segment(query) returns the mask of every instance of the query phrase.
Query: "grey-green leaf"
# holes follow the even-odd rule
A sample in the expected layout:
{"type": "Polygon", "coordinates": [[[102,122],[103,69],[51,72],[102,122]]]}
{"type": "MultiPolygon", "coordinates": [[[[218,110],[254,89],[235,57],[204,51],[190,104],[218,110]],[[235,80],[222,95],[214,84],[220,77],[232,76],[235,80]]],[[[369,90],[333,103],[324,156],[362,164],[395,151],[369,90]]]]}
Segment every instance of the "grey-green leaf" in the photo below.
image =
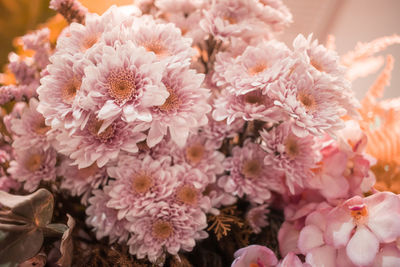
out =
{"type": "Polygon", "coordinates": [[[33,229],[29,231],[17,232],[0,232],[0,247],[2,248],[0,251],[0,265],[8,262],[14,262],[19,263],[27,260],[35,256],[40,250],[42,246],[43,240],[43,234],[41,230],[37,228],[33,228],[33,229]]]}

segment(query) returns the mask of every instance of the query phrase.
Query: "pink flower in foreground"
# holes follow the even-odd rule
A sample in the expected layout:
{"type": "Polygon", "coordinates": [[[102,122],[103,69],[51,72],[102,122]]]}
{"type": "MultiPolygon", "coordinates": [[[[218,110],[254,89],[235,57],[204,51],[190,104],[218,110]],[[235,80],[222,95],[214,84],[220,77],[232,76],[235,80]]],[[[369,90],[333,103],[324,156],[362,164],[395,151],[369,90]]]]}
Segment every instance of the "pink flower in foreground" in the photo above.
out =
{"type": "Polygon", "coordinates": [[[374,260],[379,250],[380,244],[391,243],[400,237],[400,229],[399,225],[400,217],[400,197],[390,192],[380,192],[365,198],[357,196],[352,198],[335,208],[328,214],[326,231],[325,232],[325,238],[328,244],[337,247],[345,247],[347,256],[354,264],[363,266],[371,264],[374,260]]]}
{"type": "Polygon", "coordinates": [[[308,136],[303,138],[299,138],[291,132],[291,123],[285,122],[268,132],[265,130],[260,132],[263,142],[261,146],[266,151],[264,162],[266,169],[270,168],[285,173],[286,177],[286,182],[291,194],[295,194],[295,187],[304,188],[305,182],[313,176],[311,169],[314,168],[318,158],[318,154],[314,148],[314,141],[312,136],[308,136]]]}
{"type": "Polygon", "coordinates": [[[108,192],[106,188],[103,190],[94,190],[93,195],[88,201],[89,205],[86,211],[87,216],[86,221],[88,225],[93,227],[96,234],[96,238],[99,239],[109,236],[109,242],[112,243],[116,241],[122,242],[128,240],[129,232],[125,228],[127,222],[126,219],[119,220],[117,217],[117,210],[107,207],[107,203],[110,198],[107,194],[108,192]]]}
{"type": "Polygon", "coordinates": [[[264,246],[256,245],[250,245],[250,246],[237,250],[234,255],[235,259],[231,266],[232,267],[262,267],[275,266],[278,264],[278,260],[273,251],[268,248],[264,246]]]}
{"type": "Polygon", "coordinates": [[[154,204],[148,212],[130,224],[129,229],[133,233],[127,244],[129,245],[129,252],[140,259],[147,256],[150,261],[154,262],[166,252],[175,256],[180,250],[187,251],[191,251],[195,245],[196,240],[207,238],[207,233],[203,230],[207,225],[206,217],[204,213],[199,210],[189,212],[179,204],[160,202],[154,204]]]}

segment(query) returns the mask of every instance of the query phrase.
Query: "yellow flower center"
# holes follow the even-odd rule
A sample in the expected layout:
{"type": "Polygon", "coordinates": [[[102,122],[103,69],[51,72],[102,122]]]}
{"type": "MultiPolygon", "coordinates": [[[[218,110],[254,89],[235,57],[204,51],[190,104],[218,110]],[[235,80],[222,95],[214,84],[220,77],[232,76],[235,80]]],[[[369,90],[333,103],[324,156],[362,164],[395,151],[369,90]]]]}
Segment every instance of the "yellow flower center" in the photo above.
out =
{"type": "Polygon", "coordinates": [[[368,215],[368,211],[366,206],[364,205],[361,207],[355,207],[351,208],[351,216],[352,216],[355,223],[358,224],[363,223],[368,215]]]}
{"type": "Polygon", "coordinates": [[[32,172],[39,170],[42,164],[42,155],[37,153],[38,154],[31,154],[27,160],[26,159],[25,165],[26,169],[27,169],[32,172]]]}
{"type": "Polygon", "coordinates": [[[154,52],[157,56],[158,57],[164,57],[169,55],[169,53],[166,47],[158,40],[152,40],[154,41],[150,41],[144,44],[143,45],[147,51],[154,52]]]}
{"type": "Polygon", "coordinates": [[[132,179],[132,190],[137,193],[142,194],[148,192],[153,185],[154,183],[152,177],[143,172],[134,176],[132,179]]]}
{"type": "Polygon", "coordinates": [[[305,92],[300,92],[297,97],[298,101],[300,101],[303,106],[308,110],[312,110],[316,108],[316,102],[314,96],[305,92]]]}
{"type": "Polygon", "coordinates": [[[194,165],[200,162],[203,158],[205,153],[205,149],[203,145],[199,144],[195,144],[186,148],[186,157],[189,162],[193,165],[194,165]]]}
{"type": "Polygon", "coordinates": [[[114,137],[114,131],[115,133],[114,125],[112,124],[105,129],[105,130],[100,133],[99,132],[103,122],[102,120],[92,119],[88,121],[88,123],[87,128],[89,132],[90,133],[99,140],[103,142],[104,142],[114,137]]]}
{"type": "Polygon", "coordinates": [[[189,205],[196,205],[198,200],[198,192],[193,186],[189,185],[185,185],[181,187],[180,187],[177,192],[176,195],[177,199],[182,202],[189,205]]]}
{"type": "Polygon", "coordinates": [[[72,103],[75,97],[77,92],[80,88],[81,84],[81,80],[78,79],[74,76],[63,88],[61,94],[61,96],[64,102],[68,104],[72,103]]]}
{"type": "Polygon", "coordinates": [[[294,158],[298,155],[300,150],[297,141],[292,137],[288,137],[285,142],[285,151],[288,156],[289,154],[289,157],[294,158]]]}
{"type": "Polygon", "coordinates": [[[131,100],[136,91],[135,75],[132,71],[124,69],[120,69],[111,71],[107,78],[109,95],[114,99],[116,103],[121,104],[131,100]]]}
{"type": "Polygon", "coordinates": [[[50,126],[46,126],[45,121],[45,120],[41,115],[41,118],[34,123],[33,126],[33,130],[36,134],[41,135],[45,135],[51,128],[50,126]]]}
{"type": "Polygon", "coordinates": [[[248,69],[248,73],[252,76],[256,75],[257,74],[262,72],[268,68],[267,64],[263,63],[259,63],[257,64],[252,67],[248,69]]]}
{"type": "Polygon", "coordinates": [[[152,234],[155,238],[162,239],[166,239],[172,235],[173,231],[173,229],[171,223],[167,221],[161,220],[157,220],[153,225],[152,230],[152,234]]]}
{"type": "Polygon", "coordinates": [[[169,96],[165,101],[159,108],[161,111],[165,112],[174,111],[178,109],[181,103],[181,101],[180,99],[173,89],[168,86],[166,86],[169,93],[169,96]]]}
{"type": "Polygon", "coordinates": [[[255,159],[251,159],[244,162],[242,168],[242,173],[245,177],[246,178],[258,178],[261,173],[262,169],[262,165],[259,161],[255,159]]]}

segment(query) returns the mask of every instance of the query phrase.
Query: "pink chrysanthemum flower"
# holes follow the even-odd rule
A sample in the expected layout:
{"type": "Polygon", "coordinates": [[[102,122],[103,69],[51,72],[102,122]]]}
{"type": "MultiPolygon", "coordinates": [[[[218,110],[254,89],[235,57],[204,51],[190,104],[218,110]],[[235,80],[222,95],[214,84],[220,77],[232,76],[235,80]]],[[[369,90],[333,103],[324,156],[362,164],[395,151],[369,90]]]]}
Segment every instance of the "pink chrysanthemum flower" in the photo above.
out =
{"type": "Polygon", "coordinates": [[[208,176],[208,180],[205,184],[216,182],[216,175],[221,174],[224,170],[222,163],[225,157],[221,152],[217,151],[217,146],[214,140],[207,139],[205,135],[199,134],[193,134],[189,136],[189,137],[185,146],[182,148],[177,147],[171,151],[175,164],[180,164],[185,163],[192,167],[197,169],[208,176]]]}
{"type": "Polygon", "coordinates": [[[258,0],[258,5],[261,7],[259,15],[259,18],[272,27],[272,30],[277,31],[282,31],[284,28],[289,26],[292,22],[292,15],[289,10],[287,6],[280,0],[258,0]]]}
{"type": "Polygon", "coordinates": [[[82,196],[81,202],[86,205],[92,191],[93,190],[99,188],[99,186],[104,185],[107,180],[108,176],[105,167],[99,168],[95,162],[91,166],[84,168],[80,169],[76,166],[72,165],[72,161],[66,158],[62,161],[61,165],[57,168],[57,175],[63,177],[61,181],[61,189],[65,189],[68,190],[71,196],[82,196]]]}
{"type": "Polygon", "coordinates": [[[211,106],[206,102],[210,94],[208,89],[201,88],[201,84],[205,76],[194,71],[184,66],[183,67],[167,68],[164,73],[162,81],[170,94],[163,104],[152,108],[152,120],[147,139],[147,145],[151,147],[160,142],[167,133],[168,128],[172,140],[179,146],[183,146],[186,142],[190,130],[195,129],[206,124],[208,120],[206,114],[211,110],[211,106]]]}
{"type": "Polygon", "coordinates": [[[107,207],[107,202],[111,199],[109,198],[107,188],[103,190],[93,190],[93,196],[88,200],[89,204],[86,210],[87,217],[86,220],[86,224],[93,227],[96,234],[96,238],[99,239],[109,236],[109,242],[112,243],[116,241],[121,242],[125,241],[129,238],[129,233],[126,227],[127,223],[126,219],[119,220],[117,217],[117,210],[107,207]]]}
{"type": "Polygon", "coordinates": [[[20,150],[24,149],[28,149],[34,146],[42,147],[44,149],[48,149],[50,146],[46,133],[50,130],[50,126],[46,126],[44,117],[39,113],[37,111],[38,102],[35,98],[31,98],[29,102],[29,107],[25,108],[20,119],[14,118],[11,122],[11,126],[12,132],[16,135],[14,138],[13,147],[20,150]]]}
{"type": "Polygon", "coordinates": [[[231,174],[220,177],[217,184],[227,192],[242,197],[245,195],[251,201],[260,204],[262,204],[271,198],[271,185],[277,182],[272,181],[276,178],[271,174],[271,170],[264,165],[264,158],[266,154],[257,143],[252,143],[249,139],[245,141],[243,148],[236,146],[232,149],[232,157],[227,158],[224,162],[225,169],[231,174]]]}
{"type": "Polygon", "coordinates": [[[84,69],[89,63],[85,61],[76,62],[76,58],[67,54],[59,54],[57,53],[50,58],[51,63],[47,68],[48,74],[41,79],[41,85],[37,90],[40,101],[37,110],[42,113],[46,120],[46,124],[51,126],[53,128],[66,128],[68,129],[74,126],[79,127],[82,119],[80,115],[81,113],[80,108],[76,106],[76,95],[80,92],[82,81],[84,74],[84,69]]]}
{"type": "Polygon", "coordinates": [[[138,47],[131,42],[113,47],[99,45],[97,53],[102,56],[97,59],[102,61],[90,65],[85,68],[85,78],[82,82],[81,90],[84,92],[80,95],[79,104],[85,109],[89,109],[93,111],[98,111],[98,118],[105,121],[103,127],[107,127],[111,122],[120,117],[127,122],[132,122],[136,120],[144,121],[148,122],[152,119],[149,107],[156,105],[162,105],[168,97],[169,93],[161,81],[164,68],[163,64],[154,62],[156,57],[151,53],[146,52],[144,48],[138,47]]]}
{"type": "Polygon", "coordinates": [[[83,57],[85,52],[97,43],[98,43],[102,35],[105,31],[109,31],[116,27],[132,15],[137,16],[142,13],[136,8],[130,8],[128,12],[124,12],[126,8],[122,7],[117,8],[116,6],[111,6],[103,15],[99,16],[97,14],[91,13],[87,14],[85,20],[85,24],[73,23],[65,29],[57,41],[56,51],[60,54],[69,54],[76,57],[77,60],[83,57]]]}
{"type": "Polygon", "coordinates": [[[264,160],[265,168],[270,168],[285,173],[286,177],[286,184],[292,194],[295,194],[295,187],[297,186],[303,188],[307,180],[313,177],[314,173],[310,170],[315,167],[319,156],[314,148],[314,140],[312,136],[308,136],[303,138],[299,138],[291,132],[291,123],[286,122],[281,124],[275,128],[268,132],[267,130],[260,132],[263,142],[261,146],[266,152],[264,160]]]}
{"type": "Polygon", "coordinates": [[[327,243],[337,247],[346,247],[346,254],[353,264],[360,266],[367,266],[373,262],[379,250],[380,244],[391,243],[400,237],[400,229],[399,225],[400,217],[400,197],[390,192],[380,192],[365,198],[357,196],[352,198],[332,210],[328,215],[325,236],[327,243]]]}
{"type": "Polygon", "coordinates": [[[202,127],[201,130],[202,132],[208,139],[213,140],[216,142],[216,146],[217,148],[221,147],[222,144],[225,138],[232,138],[243,130],[244,125],[245,121],[240,119],[237,119],[229,125],[228,125],[226,120],[218,121],[214,120],[210,115],[208,118],[208,124],[202,127]]]}
{"type": "Polygon", "coordinates": [[[204,213],[199,210],[189,212],[179,204],[160,202],[153,205],[144,216],[138,218],[135,222],[130,224],[129,230],[133,233],[132,237],[128,240],[129,252],[140,259],[147,256],[150,261],[154,262],[166,252],[176,256],[179,250],[187,251],[191,251],[195,245],[196,240],[207,238],[207,233],[203,230],[207,225],[206,217],[204,213]]]}
{"type": "Polygon", "coordinates": [[[223,40],[230,37],[240,37],[245,39],[253,37],[266,36],[271,32],[264,30],[267,26],[263,21],[255,16],[261,11],[261,7],[257,5],[256,0],[222,0],[220,1],[212,1],[212,4],[209,10],[204,11],[204,19],[200,22],[200,26],[207,32],[211,33],[215,38],[223,40]]]}
{"type": "Polygon", "coordinates": [[[237,250],[234,254],[235,259],[231,266],[231,267],[264,266],[275,266],[278,264],[278,260],[273,251],[268,248],[264,246],[256,245],[251,245],[237,250]]]}
{"type": "Polygon", "coordinates": [[[247,212],[246,216],[246,220],[252,228],[253,232],[257,234],[261,232],[261,228],[265,227],[265,226],[269,225],[269,223],[267,219],[267,215],[270,211],[266,208],[269,206],[265,204],[263,205],[253,207],[247,212]]]}
{"type": "MultiPolygon", "coordinates": [[[[248,46],[241,55],[232,60],[230,65],[230,60],[226,63],[221,62],[223,67],[225,65],[224,73],[218,73],[218,75],[223,76],[228,83],[226,88],[232,93],[230,94],[241,95],[258,89],[265,90],[268,84],[274,81],[281,76],[290,72],[290,67],[294,64],[294,60],[290,58],[291,52],[284,43],[273,40],[270,41],[263,41],[254,46],[248,46]]],[[[216,58],[219,60],[227,60],[227,58],[221,56],[216,58]]]]}
{"type": "Polygon", "coordinates": [[[274,104],[279,107],[294,120],[292,127],[293,133],[300,137],[304,137],[309,134],[320,135],[327,133],[334,135],[335,131],[343,127],[343,122],[341,118],[347,113],[351,113],[355,110],[355,105],[347,104],[350,102],[342,99],[347,96],[341,88],[326,79],[320,79],[315,77],[310,73],[308,64],[303,61],[298,61],[289,74],[288,77],[282,78],[268,86],[268,95],[274,100],[274,104]]]}
{"type": "Polygon", "coordinates": [[[41,181],[51,181],[55,180],[56,176],[56,167],[55,167],[57,159],[56,151],[51,148],[44,150],[40,147],[30,147],[32,148],[20,150],[18,149],[15,150],[16,156],[15,160],[10,162],[10,166],[7,171],[12,177],[14,179],[20,182],[24,183],[24,189],[30,192],[35,191],[38,187],[41,181]]]}
{"type": "Polygon", "coordinates": [[[191,57],[194,53],[194,51],[191,47],[192,40],[189,38],[184,38],[179,28],[177,28],[173,23],[163,23],[157,22],[150,16],[144,16],[139,18],[135,18],[130,21],[130,25],[115,28],[108,33],[104,34],[103,39],[104,43],[109,46],[114,46],[117,44],[125,44],[132,41],[137,46],[142,47],[147,51],[156,56],[157,60],[167,64],[186,62],[189,62],[191,57]]]}
{"type": "Polygon", "coordinates": [[[139,217],[152,207],[155,203],[164,199],[172,194],[177,177],[175,176],[176,170],[172,167],[167,166],[163,160],[153,160],[150,156],[146,156],[142,159],[138,159],[132,156],[127,155],[125,156],[120,156],[116,167],[109,167],[107,170],[109,175],[117,180],[109,184],[110,189],[108,193],[111,199],[106,206],[118,210],[118,218],[122,219],[128,214],[133,218],[139,217]]]}
{"type": "Polygon", "coordinates": [[[79,168],[85,168],[90,166],[96,162],[98,167],[102,167],[108,162],[117,158],[121,150],[132,153],[138,152],[137,143],[145,139],[145,134],[141,133],[144,129],[135,124],[128,124],[120,119],[116,120],[104,129],[102,129],[104,125],[103,121],[99,120],[92,114],[88,117],[88,121],[83,129],[73,129],[75,130],[72,134],[67,131],[62,131],[58,133],[56,137],[57,141],[57,151],[70,157],[79,168]]]}
{"type": "Polygon", "coordinates": [[[214,109],[212,115],[215,120],[220,121],[225,120],[228,125],[238,119],[242,119],[248,121],[259,120],[269,122],[275,122],[279,119],[282,119],[282,114],[278,110],[271,98],[263,94],[261,89],[256,89],[241,95],[235,95],[226,90],[222,90],[219,96],[214,101],[214,109]]]}

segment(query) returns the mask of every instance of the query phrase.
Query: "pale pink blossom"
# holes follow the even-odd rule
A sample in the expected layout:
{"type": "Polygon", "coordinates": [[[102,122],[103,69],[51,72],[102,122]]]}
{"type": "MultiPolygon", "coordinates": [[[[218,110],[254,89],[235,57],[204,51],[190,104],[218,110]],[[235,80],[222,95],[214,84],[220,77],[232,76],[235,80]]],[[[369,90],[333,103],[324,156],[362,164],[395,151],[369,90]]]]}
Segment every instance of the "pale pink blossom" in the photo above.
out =
{"type": "Polygon", "coordinates": [[[24,189],[30,192],[35,191],[38,187],[41,181],[50,182],[56,180],[56,164],[57,158],[55,149],[50,148],[44,151],[42,147],[32,147],[28,149],[15,149],[15,160],[10,162],[10,167],[6,170],[11,176],[14,179],[24,184],[24,189]]]}
{"type": "Polygon", "coordinates": [[[13,147],[19,149],[28,149],[34,146],[40,146],[44,149],[48,149],[50,147],[50,143],[47,137],[47,132],[52,128],[45,124],[45,118],[37,111],[37,107],[39,103],[35,98],[31,98],[29,102],[29,107],[25,108],[20,119],[14,118],[11,122],[11,131],[15,134],[14,138],[13,147]]]}
{"type": "Polygon", "coordinates": [[[103,190],[97,189],[93,191],[93,196],[88,200],[89,204],[86,210],[87,217],[86,222],[89,226],[93,227],[97,240],[108,236],[110,244],[116,241],[123,242],[127,240],[129,236],[129,231],[125,228],[127,224],[126,218],[121,220],[117,218],[117,210],[107,207],[107,204],[110,199],[108,195],[108,189],[106,188],[103,190]]]}
{"type": "Polygon", "coordinates": [[[288,187],[291,194],[295,194],[295,187],[304,188],[306,181],[313,178],[314,174],[310,169],[314,168],[319,157],[318,153],[314,147],[314,140],[312,136],[307,136],[302,138],[298,137],[291,132],[292,123],[285,122],[269,131],[265,130],[260,133],[263,141],[261,146],[265,151],[265,156],[264,163],[266,169],[273,169],[279,171],[284,172],[286,176],[286,184],[288,187]]]}
{"type": "Polygon", "coordinates": [[[341,117],[347,114],[354,114],[356,106],[354,96],[350,96],[342,87],[333,83],[328,79],[321,78],[313,76],[309,66],[305,61],[298,61],[292,68],[291,72],[286,77],[282,77],[277,81],[269,85],[266,93],[274,100],[274,104],[282,109],[282,112],[287,114],[294,122],[292,126],[292,132],[300,137],[304,137],[309,134],[320,135],[327,133],[334,136],[336,131],[344,127],[341,117]]]}
{"type": "Polygon", "coordinates": [[[66,158],[61,163],[57,170],[57,175],[62,177],[60,188],[68,190],[69,194],[72,196],[82,196],[81,201],[83,204],[87,204],[88,199],[90,196],[92,191],[98,188],[106,183],[108,176],[106,172],[106,167],[100,168],[94,163],[88,167],[79,169],[76,165],[72,165],[73,162],[70,159],[66,158]]]}
{"type": "Polygon", "coordinates": [[[270,266],[275,266],[278,264],[278,260],[273,251],[266,247],[258,245],[251,245],[244,248],[237,250],[234,255],[235,259],[231,266],[232,267],[238,267],[259,266],[267,267],[270,266]]]}
{"type": "Polygon", "coordinates": [[[137,143],[145,139],[145,134],[142,134],[143,128],[135,124],[129,124],[119,119],[113,122],[104,129],[101,129],[104,125],[103,121],[98,119],[92,114],[88,117],[88,121],[83,129],[74,129],[75,131],[71,133],[68,131],[64,130],[58,133],[56,137],[57,141],[56,145],[58,152],[66,155],[74,161],[73,165],[78,165],[79,168],[85,168],[90,166],[96,162],[98,167],[102,167],[111,160],[116,160],[121,150],[132,153],[137,153],[138,151],[137,143]]]}
{"type": "Polygon", "coordinates": [[[217,144],[215,140],[209,139],[203,134],[199,133],[197,134],[191,134],[188,139],[185,146],[183,148],[175,147],[170,147],[171,153],[173,157],[175,164],[181,164],[185,163],[192,167],[197,169],[203,173],[207,175],[207,181],[203,181],[205,185],[215,182],[216,176],[224,172],[223,162],[225,158],[224,154],[217,150],[217,144]]]}
{"type": "Polygon", "coordinates": [[[130,155],[119,156],[118,165],[114,167],[110,167],[106,170],[111,177],[117,179],[108,185],[110,199],[107,204],[108,207],[113,208],[117,210],[119,219],[125,218],[128,214],[134,222],[138,216],[139,217],[153,207],[156,203],[165,199],[173,194],[177,179],[176,175],[177,169],[164,164],[170,162],[161,160],[153,160],[149,155],[142,159],[138,159],[130,155]]]}
{"type": "Polygon", "coordinates": [[[356,196],[348,200],[331,211],[327,216],[327,225],[324,234],[327,243],[335,247],[345,247],[348,258],[356,265],[368,265],[373,262],[379,250],[380,244],[391,243],[400,237],[400,228],[398,225],[400,218],[400,197],[390,192],[380,192],[365,198],[356,196]]]}
{"type": "Polygon", "coordinates": [[[242,148],[237,146],[232,149],[232,157],[227,158],[224,163],[225,169],[231,174],[222,176],[218,181],[218,185],[228,193],[242,197],[246,196],[251,201],[260,204],[262,204],[271,198],[271,190],[275,189],[271,186],[278,183],[273,180],[277,177],[264,164],[264,159],[267,153],[263,151],[258,144],[252,143],[250,139],[248,139],[242,148]]]}
{"type": "Polygon", "coordinates": [[[150,261],[154,262],[166,252],[172,255],[177,255],[180,250],[185,251],[191,251],[195,245],[196,240],[207,238],[208,234],[203,230],[207,225],[206,217],[204,213],[199,210],[189,212],[179,204],[160,202],[152,205],[148,212],[129,225],[129,230],[133,233],[131,238],[128,240],[129,252],[138,258],[141,259],[147,256],[150,261]]]}
{"type": "Polygon", "coordinates": [[[120,118],[128,122],[132,122],[136,120],[148,122],[153,120],[149,108],[155,105],[162,105],[169,95],[167,90],[161,80],[165,65],[155,61],[154,54],[147,52],[143,47],[138,47],[131,42],[125,44],[113,46],[99,46],[98,53],[102,56],[98,58],[99,62],[94,63],[84,68],[85,78],[82,82],[81,90],[83,91],[79,96],[78,104],[85,110],[91,110],[97,113],[98,118],[105,121],[103,127],[109,126],[115,119],[120,118]]]}
{"type": "Polygon", "coordinates": [[[264,203],[264,205],[257,206],[250,208],[246,215],[246,219],[249,224],[252,228],[253,232],[257,234],[262,232],[261,231],[261,227],[262,228],[269,225],[269,223],[267,219],[267,215],[269,212],[268,208],[267,210],[268,205],[264,203]]]}
{"type": "Polygon", "coordinates": [[[182,147],[185,143],[190,131],[197,130],[198,127],[207,124],[208,120],[206,114],[211,110],[211,106],[207,102],[209,95],[209,90],[201,87],[205,75],[197,74],[194,70],[183,67],[167,68],[163,75],[162,82],[167,89],[169,96],[162,105],[154,105],[151,111],[152,117],[151,125],[147,137],[147,146],[152,147],[160,141],[167,133],[168,129],[171,137],[176,144],[182,147]]]}
{"type": "Polygon", "coordinates": [[[200,26],[206,31],[218,39],[224,40],[230,37],[240,37],[244,39],[248,39],[254,37],[265,36],[269,38],[272,32],[268,30],[268,25],[257,16],[258,13],[261,13],[262,7],[258,5],[257,1],[253,0],[223,0],[219,1],[212,1],[212,5],[208,10],[204,11],[204,19],[200,22],[200,26]]]}

